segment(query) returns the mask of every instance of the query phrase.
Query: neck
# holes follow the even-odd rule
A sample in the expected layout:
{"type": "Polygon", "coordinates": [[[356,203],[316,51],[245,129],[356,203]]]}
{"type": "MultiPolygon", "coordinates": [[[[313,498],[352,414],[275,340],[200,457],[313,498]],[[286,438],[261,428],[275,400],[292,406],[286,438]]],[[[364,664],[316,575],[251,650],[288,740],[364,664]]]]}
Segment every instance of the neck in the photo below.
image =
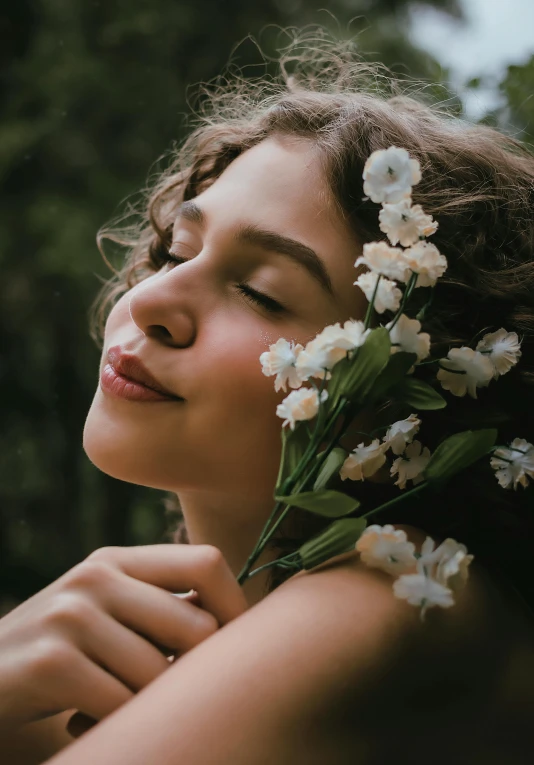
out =
{"type": "MultiPolygon", "coordinates": [[[[274,504],[271,496],[262,501],[255,495],[253,500],[245,497],[221,497],[220,493],[196,492],[180,492],[178,496],[188,535],[191,544],[211,544],[220,550],[233,573],[237,577],[257,542],[274,504]]],[[[268,580],[272,570],[268,569],[245,581],[242,588],[250,607],[259,601],[267,594],[268,580]]],[[[254,564],[254,569],[281,556],[276,550],[268,549],[263,551],[254,564]]]]}

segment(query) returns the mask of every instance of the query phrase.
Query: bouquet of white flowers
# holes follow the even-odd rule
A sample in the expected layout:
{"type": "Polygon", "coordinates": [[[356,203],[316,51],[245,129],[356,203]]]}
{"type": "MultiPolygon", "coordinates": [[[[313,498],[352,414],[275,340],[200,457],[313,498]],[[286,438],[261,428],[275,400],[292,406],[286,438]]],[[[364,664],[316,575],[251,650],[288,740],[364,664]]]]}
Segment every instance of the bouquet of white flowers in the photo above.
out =
{"type": "Polygon", "coordinates": [[[369,302],[364,321],[351,320],[326,327],[304,347],[281,338],[259,357],[264,375],[275,376],[275,391],[293,389],[276,410],[283,420],[281,462],[275,490],[275,506],[239,578],[239,582],[272,565],[296,571],[310,568],[351,549],[359,550],[363,562],[395,575],[394,594],[421,608],[421,618],[430,606],[451,607],[454,590],[465,583],[472,558],[465,546],[449,538],[436,548],[433,540],[428,536],[419,554],[404,532],[391,526],[367,525],[370,518],[430,485],[438,485],[488,454],[502,488],[525,486],[534,475],[534,446],[519,437],[506,446],[496,446],[497,429],[467,430],[448,437],[432,453],[415,438],[422,423],[418,413],[365,434],[362,442],[348,454],[339,441],[362,412],[393,400],[419,412],[444,408],[447,402],[435,388],[417,377],[418,366],[435,363],[440,386],[453,395],[477,397],[477,390],[511,370],[521,356],[518,334],[501,328],[482,337],[475,347],[451,348],[446,358],[423,361],[430,355],[431,336],[421,331],[420,319],[430,304],[431,298],[414,319],[404,313],[415,288],[432,288],[447,269],[447,259],[425,238],[437,231],[437,223],[411,200],[412,187],[422,179],[419,163],[402,148],[392,147],[372,153],[364,167],[364,192],[373,202],[380,203],[379,225],[390,241],[366,243],[354,266],[367,268],[355,281],[369,302]],[[303,544],[298,551],[251,571],[252,565],[293,507],[333,520],[326,530],[303,544]],[[400,495],[357,516],[360,503],[353,497],[326,487],[331,478],[338,474],[342,480],[364,481],[384,469],[389,453],[394,455],[389,469],[400,495]],[[395,313],[389,324],[370,326],[374,317],[387,311],[395,313]]]}

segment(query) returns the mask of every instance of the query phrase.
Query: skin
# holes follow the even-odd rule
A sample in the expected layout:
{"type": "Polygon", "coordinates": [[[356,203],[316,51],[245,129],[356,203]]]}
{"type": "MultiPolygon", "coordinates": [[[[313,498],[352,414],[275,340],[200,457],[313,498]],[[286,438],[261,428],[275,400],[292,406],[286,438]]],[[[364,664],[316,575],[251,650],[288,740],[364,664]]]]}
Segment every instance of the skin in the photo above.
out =
{"type": "MultiPolygon", "coordinates": [[[[118,479],[177,493],[192,544],[209,543],[219,548],[237,576],[272,509],[272,493],[279,465],[281,419],[276,416],[276,406],[290,392],[274,392],[274,378],[263,375],[258,356],[281,337],[305,344],[327,325],[363,317],[367,300],[353,283],[357,276],[353,263],[362,249],[336,209],[311,141],[278,136],[264,141],[237,158],[210,187],[194,199],[206,215],[206,227],[178,218],[173,229],[173,243],[186,262],[176,266],[171,262],[122,297],[111,312],[106,325],[101,370],[109,348],[118,345],[138,356],[161,384],[187,400],[183,402],[138,403],[109,397],[98,387],[85,425],[84,448],[95,466],[118,479]],[[331,298],[303,267],[274,252],[235,242],[235,233],[241,225],[254,225],[291,237],[313,248],[323,261],[331,278],[334,294],[331,298]],[[255,304],[237,290],[242,282],[282,303],[288,309],[277,314],[255,304]]],[[[251,605],[261,597],[267,574],[252,578],[243,588],[251,605]]],[[[265,553],[257,565],[277,556],[265,553]]]]}

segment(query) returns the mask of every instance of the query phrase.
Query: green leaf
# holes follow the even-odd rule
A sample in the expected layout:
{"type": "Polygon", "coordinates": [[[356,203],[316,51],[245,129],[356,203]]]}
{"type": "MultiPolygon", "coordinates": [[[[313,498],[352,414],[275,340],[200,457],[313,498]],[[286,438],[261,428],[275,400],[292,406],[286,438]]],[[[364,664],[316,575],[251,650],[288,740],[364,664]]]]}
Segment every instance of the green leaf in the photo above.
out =
{"type": "Polygon", "coordinates": [[[423,381],[411,377],[407,377],[391,391],[391,397],[398,401],[405,403],[409,406],[417,410],[435,410],[444,408],[447,404],[446,400],[436,391],[429,385],[423,381]]]}
{"type": "Polygon", "coordinates": [[[474,431],[470,430],[455,434],[441,443],[432,456],[423,474],[427,481],[440,481],[445,480],[469,466],[488,453],[494,445],[498,434],[497,429],[485,429],[474,431]]]}
{"type": "Polygon", "coordinates": [[[302,545],[299,552],[304,568],[310,569],[335,556],[351,550],[367,526],[366,518],[356,518],[354,519],[342,519],[334,522],[323,532],[302,545]]]}
{"type": "Polygon", "coordinates": [[[295,470],[303,456],[309,443],[309,439],[305,422],[298,422],[294,430],[282,428],[282,451],[279,472],[275,492],[279,492],[284,482],[295,470]]]}
{"type": "Polygon", "coordinates": [[[344,359],[334,366],[331,380],[328,387],[330,407],[332,409],[339,399],[343,396],[360,405],[366,403],[372,391],[377,378],[389,361],[391,344],[388,330],[380,327],[371,331],[363,345],[356,350],[352,359],[344,359]]]}
{"type": "Polygon", "coordinates": [[[373,387],[373,399],[383,398],[392,387],[400,383],[405,377],[409,369],[413,366],[417,359],[417,355],[412,353],[402,352],[397,352],[390,355],[389,359],[386,366],[378,376],[373,387]]]}
{"type": "Polygon", "coordinates": [[[275,500],[283,503],[289,506],[295,506],[306,510],[314,514],[326,517],[337,518],[348,514],[357,508],[360,504],[358,500],[343,493],[331,490],[323,489],[319,491],[313,491],[287,496],[276,496],[275,500]]]}
{"type": "Polygon", "coordinates": [[[338,471],[345,460],[347,455],[346,451],[340,447],[335,447],[330,453],[323,464],[318,474],[313,487],[314,492],[321,489],[325,486],[330,478],[338,471]]]}

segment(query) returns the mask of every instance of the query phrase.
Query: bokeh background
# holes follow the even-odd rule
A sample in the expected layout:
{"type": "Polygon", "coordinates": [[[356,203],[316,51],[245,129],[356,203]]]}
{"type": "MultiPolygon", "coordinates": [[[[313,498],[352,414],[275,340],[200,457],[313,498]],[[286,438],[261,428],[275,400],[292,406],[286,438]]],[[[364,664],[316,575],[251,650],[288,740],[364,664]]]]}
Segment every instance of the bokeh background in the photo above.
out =
{"type": "Polygon", "coordinates": [[[172,519],[161,493],[116,481],[99,472],[85,456],[81,444],[84,420],[96,386],[99,352],[89,333],[87,313],[102,281],[109,274],[95,244],[97,228],[118,213],[120,202],[145,184],[150,167],[187,131],[188,87],[216,76],[231,57],[240,67],[260,63],[257,48],[246,35],[256,36],[267,53],[275,53],[276,40],[284,42],[274,26],[321,24],[342,38],[353,37],[365,57],[383,62],[399,73],[419,77],[429,83],[428,92],[468,119],[492,124],[534,143],[534,6],[530,0],[330,0],[326,11],[317,0],[152,0],[3,0],[0,16],[0,578],[0,614],[26,599],[102,545],[146,544],[165,541],[172,519]]]}

